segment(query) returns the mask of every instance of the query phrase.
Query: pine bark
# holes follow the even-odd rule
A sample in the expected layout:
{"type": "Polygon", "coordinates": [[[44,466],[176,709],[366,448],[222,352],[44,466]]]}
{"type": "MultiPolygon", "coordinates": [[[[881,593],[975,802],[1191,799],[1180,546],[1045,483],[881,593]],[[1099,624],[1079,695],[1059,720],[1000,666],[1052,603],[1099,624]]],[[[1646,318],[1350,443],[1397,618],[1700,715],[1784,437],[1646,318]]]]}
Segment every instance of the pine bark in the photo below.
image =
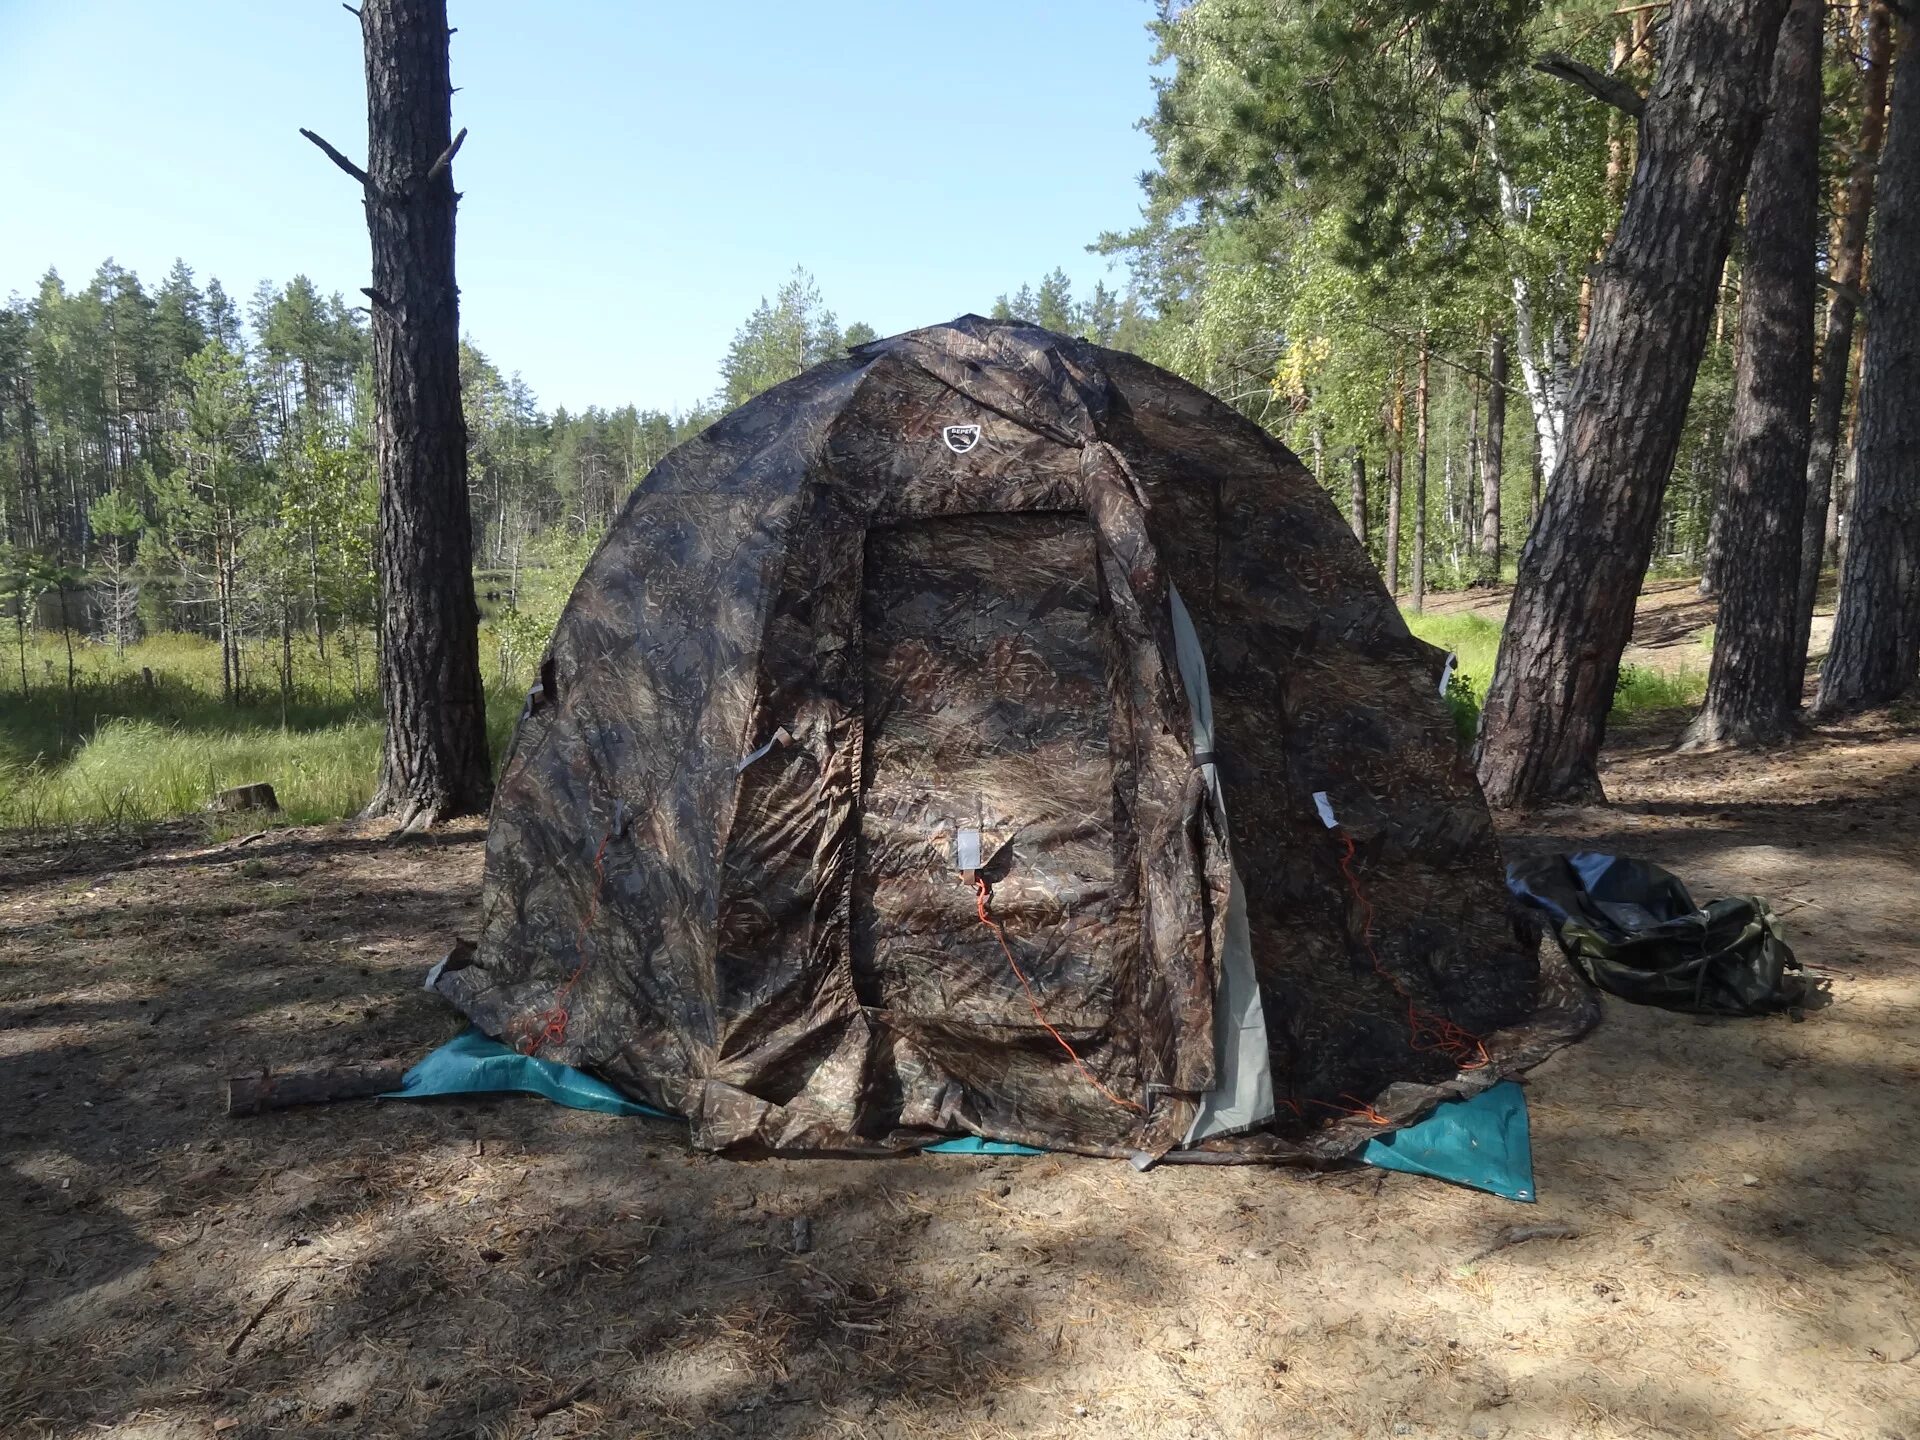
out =
{"type": "Polygon", "coordinates": [[[1815,320],[1815,256],[1818,237],[1820,112],[1822,96],[1823,0],[1792,0],[1774,58],[1770,112],[1749,176],[1738,358],[1722,505],[1723,549],[1718,580],[1721,603],[1705,701],[1685,740],[1689,747],[1726,744],[1763,748],[1784,743],[1795,735],[1802,677],[1795,644],[1810,426],[1815,320]]]}
{"type": "Polygon", "coordinates": [[[1497,332],[1491,338],[1489,349],[1489,379],[1485,434],[1481,459],[1482,501],[1480,543],[1480,582],[1491,587],[1499,583],[1502,552],[1501,533],[1501,512],[1508,373],[1508,360],[1505,334],[1497,332]]]}
{"type": "Polygon", "coordinates": [[[1714,598],[1720,591],[1725,539],[1726,493],[1724,473],[1714,490],[1708,533],[1701,571],[1697,584],[1697,593],[1704,598],[1714,598]]]}
{"type": "Polygon", "coordinates": [[[1477,516],[1484,485],[1484,462],[1482,410],[1484,387],[1477,377],[1470,377],[1467,383],[1469,405],[1466,444],[1458,526],[1459,536],[1456,547],[1471,550],[1475,557],[1471,585],[1476,586],[1486,583],[1479,557],[1481,520],[1477,516]]]}
{"type": "Polygon", "coordinates": [[[1820,714],[1848,713],[1891,701],[1913,683],[1920,660],[1920,76],[1915,75],[1913,25],[1901,22],[1897,46],[1904,56],[1895,73],[1873,225],[1873,281],[1868,293],[1863,366],[1857,416],[1854,490],[1832,647],[1822,673],[1817,709],[1820,714]]]}
{"type": "Polygon", "coordinates": [[[1574,384],[1566,446],[1526,547],[1477,746],[1478,771],[1490,801],[1503,806],[1604,799],[1596,767],[1616,680],[1714,307],[1737,207],[1758,134],[1777,36],[1788,0],[1676,0],[1669,12],[1665,61],[1640,122],[1639,152],[1628,201],[1594,286],[1592,331],[1574,384]]]}
{"type": "Polygon", "coordinates": [[[1419,353],[1416,396],[1416,442],[1411,579],[1411,608],[1417,613],[1423,611],[1426,589],[1427,507],[1429,440],[1430,361],[1428,344],[1423,334],[1419,353]]]}
{"type": "Polygon", "coordinates": [[[1354,534],[1364,550],[1368,544],[1368,502],[1365,454],[1357,449],[1353,456],[1350,479],[1350,523],[1354,534]]]}
{"type": "Polygon", "coordinates": [[[417,829],[448,817],[486,811],[491,788],[473,585],[466,435],[458,376],[458,304],[454,264],[456,195],[451,170],[449,38],[445,0],[366,0],[360,10],[367,84],[369,153],[364,190],[371,244],[376,454],[380,481],[381,694],[387,723],[378,788],[366,814],[393,816],[403,828],[417,829]]]}
{"type": "Polygon", "coordinates": [[[1865,249],[1874,195],[1876,167],[1883,138],[1891,49],[1891,18],[1885,4],[1873,0],[1866,17],[1864,92],[1860,128],[1840,202],[1829,267],[1831,288],[1820,355],[1807,474],[1807,501],[1803,524],[1795,640],[1796,674],[1804,676],[1820,577],[1834,529],[1834,474],[1847,392],[1854,365],[1854,343],[1858,295],[1864,280],[1865,249]]]}
{"type": "Polygon", "coordinates": [[[1396,367],[1393,391],[1388,400],[1387,417],[1387,504],[1385,546],[1385,582],[1390,594],[1398,596],[1400,573],[1400,538],[1404,465],[1404,423],[1405,401],[1403,373],[1396,367]]]}

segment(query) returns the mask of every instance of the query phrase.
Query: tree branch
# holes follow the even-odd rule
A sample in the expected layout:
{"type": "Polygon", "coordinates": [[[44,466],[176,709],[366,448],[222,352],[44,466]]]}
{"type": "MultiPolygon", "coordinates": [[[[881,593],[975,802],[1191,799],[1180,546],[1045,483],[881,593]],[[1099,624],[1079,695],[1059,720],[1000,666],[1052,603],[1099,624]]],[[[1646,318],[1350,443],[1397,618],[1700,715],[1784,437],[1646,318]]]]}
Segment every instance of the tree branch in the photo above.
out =
{"type": "Polygon", "coordinates": [[[342,8],[352,15],[357,19],[361,17],[361,10],[350,4],[345,3],[345,0],[342,0],[342,8]]]}
{"type": "Polygon", "coordinates": [[[1865,296],[1861,288],[1838,281],[1827,275],[1816,274],[1815,279],[1816,285],[1839,297],[1844,297],[1857,308],[1865,306],[1865,296]]]}
{"type": "MultiPolygon", "coordinates": [[[[1503,390],[1511,397],[1526,399],[1527,393],[1523,382],[1499,382],[1475,364],[1452,357],[1446,351],[1429,347],[1429,354],[1433,361],[1503,390]]],[[[1382,335],[1401,340],[1419,342],[1421,333],[1402,330],[1356,316],[1359,324],[1382,335]]]]}
{"type": "Polygon", "coordinates": [[[385,294],[371,287],[362,287],[361,293],[367,296],[375,307],[390,316],[395,313],[394,306],[385,294]]]}
{"type": "Polygon", "coordinates": [[[335,164],[365,188],[369,183],[369,177],[364,170],[349,159],[329,142],[312,131],[302,127],[299,133],[310,141],[332,160],[335,164]]]}
{"type": "Polygon", "coordinates": [[[1645,112],[1646,99],[1634,87],[1625,81],[1597,70],[1591,66],[1559,52],[1545,52],[1535,60],[1532,68],[1583,89],[1595,98],[1637,119],[1645,112]]]}
{"type": "Polygon", "coordinates": [[[467,130],[464,126],[453,139],[449,146],[436,160],[430,168],[426,180],[430,184],[439,178],[446,170],[461,147],[467,135],[467,130]]]}

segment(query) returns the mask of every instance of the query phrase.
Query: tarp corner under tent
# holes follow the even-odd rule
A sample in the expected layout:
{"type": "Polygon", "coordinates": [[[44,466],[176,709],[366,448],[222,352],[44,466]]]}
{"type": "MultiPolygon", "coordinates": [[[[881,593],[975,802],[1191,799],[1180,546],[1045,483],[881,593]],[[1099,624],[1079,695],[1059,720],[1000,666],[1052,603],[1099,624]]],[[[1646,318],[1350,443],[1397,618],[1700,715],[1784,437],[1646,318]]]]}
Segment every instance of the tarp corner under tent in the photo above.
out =
{"type": "MultiPolygon", "coordinates": [[[[1370,1166],[1453,1182],[1529,1204],[1535,1196],[1525,1091],[1513,1081],[1502,1081],[1471,1097],[1441,1103],[1425,1118],[1405,1128],[1370,1140],[1355,1157],[1370,1166]]],[[[411,1100],[513,1093],[538,1095],[565,1107],[622,1116],[673,1117],[631,1099],[597,1078],[560,1063],[519,1052],[471,1027],[428,1055],[406,1073],[400,1089],[381,1098],[411,1100]]],[[[1041,1148],[964,1135],[924,1146],[921,1154],[1039,1155],[1041,1148]]]]}

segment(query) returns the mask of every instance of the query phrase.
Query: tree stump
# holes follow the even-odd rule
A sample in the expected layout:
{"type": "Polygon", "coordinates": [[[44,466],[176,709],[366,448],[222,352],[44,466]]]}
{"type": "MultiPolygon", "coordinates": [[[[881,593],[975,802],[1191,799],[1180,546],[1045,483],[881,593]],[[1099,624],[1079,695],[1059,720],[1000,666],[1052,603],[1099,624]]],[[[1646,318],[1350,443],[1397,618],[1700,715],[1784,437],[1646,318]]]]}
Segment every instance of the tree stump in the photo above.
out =
{"type": "Polygon", "coordinates": [[[261,782],[236,786],[220,792],[213,801],[213,809],[222,812],[253,810],[278,811],[280,807],[274,789],[270,783],[261,782]]]}

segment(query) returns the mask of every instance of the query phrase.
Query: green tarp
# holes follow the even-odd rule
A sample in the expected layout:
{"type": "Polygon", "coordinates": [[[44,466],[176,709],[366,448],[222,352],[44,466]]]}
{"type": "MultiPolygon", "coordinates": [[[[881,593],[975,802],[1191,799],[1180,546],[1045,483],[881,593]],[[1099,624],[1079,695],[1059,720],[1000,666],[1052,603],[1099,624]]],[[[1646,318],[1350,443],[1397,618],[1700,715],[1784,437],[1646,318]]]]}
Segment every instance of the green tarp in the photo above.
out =
{"type": "Polygon", "coordinates": [[[1439,1104],[1427,1117],[1413,1125],[1369,1141],[1357,1158],[1374,1167],[1439,1178],[1527,1204],[1535,1200],[1526,1093],[1519,1084],[1504,1080],[1473,1097],[1439,1104]]]}

